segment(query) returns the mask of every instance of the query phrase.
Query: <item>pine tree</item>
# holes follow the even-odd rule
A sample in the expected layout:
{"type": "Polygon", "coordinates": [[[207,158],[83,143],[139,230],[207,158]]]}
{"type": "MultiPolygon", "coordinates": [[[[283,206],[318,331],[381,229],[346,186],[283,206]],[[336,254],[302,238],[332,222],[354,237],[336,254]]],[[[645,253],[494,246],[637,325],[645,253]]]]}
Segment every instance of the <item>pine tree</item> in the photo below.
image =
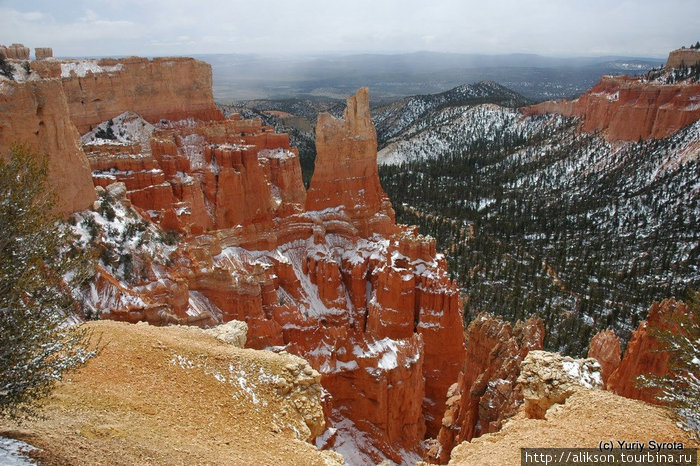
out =
{"type": "Polygon", "coordinates": [[[53,214],[54,196],[47,188],[47,165],[23,147],[15,146],[8,157],[0,157],[0,414],[12,417],[25,417],[35,414],[35,402],[49,392],[53,385],[67,371],[77,366],[93,355],[95,351],[89,351],[86,331],[64,324],[75,304],[70,290],[73,280],[69,284],[64,277],[85,278],[85,268],[70,253],[70,242],[53,214]]]}

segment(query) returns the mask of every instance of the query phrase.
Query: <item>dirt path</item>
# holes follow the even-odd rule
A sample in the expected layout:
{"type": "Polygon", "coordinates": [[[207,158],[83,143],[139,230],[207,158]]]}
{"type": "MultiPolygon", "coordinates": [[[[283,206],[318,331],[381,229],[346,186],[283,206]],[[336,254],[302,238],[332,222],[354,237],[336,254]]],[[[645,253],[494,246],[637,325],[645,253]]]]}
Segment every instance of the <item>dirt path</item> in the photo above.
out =
{"type": "Polygon", "coordinates": [[[298,414],[281,411],[277,393],[271,380],[284,369],[284,359],[269,352],[239,349],[222,343],[194,328],[165,328],[100,321],[88,324],[105,346],[99,355],[61,384],[44,405],[44,418],[19,425],[0,420],[0,435],[21,439],[41,449],[39,459],[46,465],[99,465],[198,464],[261,465],[298,464],[321,465],[330,458],[307,442],[294,438],[300,420],[298,414]]]}

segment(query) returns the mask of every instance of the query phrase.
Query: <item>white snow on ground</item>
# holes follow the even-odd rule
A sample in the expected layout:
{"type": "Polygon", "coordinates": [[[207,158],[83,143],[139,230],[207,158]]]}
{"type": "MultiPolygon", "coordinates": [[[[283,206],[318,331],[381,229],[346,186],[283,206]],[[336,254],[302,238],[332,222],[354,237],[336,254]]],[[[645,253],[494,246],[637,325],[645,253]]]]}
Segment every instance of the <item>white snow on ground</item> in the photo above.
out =
{"type": "MultiPolygon", "coordinates": [[[[350,419],[343,419],[342,421],[335,423],[331,426],[321,435],[317,438],[315,443],[317,448],[322,449],[330,437],[335,435],[335,441],[332,450],[342,455],[347,466],[363,466],[376,464],[371,455],[383,457],[382,453],[372,445],[371,440],[368,434],[359,430],[350,419]]],[[[417,453],[402,451],[400,456],[404,459],[401,465],[414,465],[418,462],[423,460],[417,453]]],[[[385,464],[394,465],[397,464],[387,459],[385,464]]]]}
{"type": "Polygon", "coordinates": [[[0,436],[0,465],[7,466],[17,466],[34,465],[38,462],[23,454],[37,449],[36,448],[26,443],[21,441],[0,436]]]}
{"type": "Polygon", "coordinates": [[[600,366],[596,363],[598,371],[594,372],[589,371],[587,365],[582,365],[580,361],[563,361],[562,366],[563,370],[576,381],[586,388],[599,387],[602,385],[602,381],[600,371],[600,366]]]}
{"type": "Polygon", "coordinates": [[[102,66],[98,65],[98,60],[85,59],[85,60],[66,62],[61,62],[61,77],[66,78],[71,76],[71,73],[75,73],[79,77],[85,77],[89,71],[94,74],[119,71],[124,67],[121,63],[111,66],[102,66]]]}
{"type": "Polygon", "coordinates": [[[248,399],[252,404],[266,406],[268,402],[259,397],[257,392],[258,386],[278,383],[281,379],[278,375],[267,373],[264,368],[253,363],[245,364],[235,363],[230,363],[227,370],[223,373],[205,362],[196,362],[188,357],[177,354],[173,354],[169,364],[179,367],[184,370],[201,370],[204,374],[212,377],[221,383],[230,385],[233,389],[232,396],[236,399],[248,399]]]}
{"type": "Polygon", "coordinates": [[[142,118],[140,115],[130,111],[126,111],[110,120],[100,123],[97,127],[80,137],[82,144],[94,145],[111,144],[134,144],[139,143],[143,146],[148,144],[155,127],[142,118]],[[107,131],[110,127],[116,139],[106,139],[97,137],[97,133],[101,131],[107,131]]]}

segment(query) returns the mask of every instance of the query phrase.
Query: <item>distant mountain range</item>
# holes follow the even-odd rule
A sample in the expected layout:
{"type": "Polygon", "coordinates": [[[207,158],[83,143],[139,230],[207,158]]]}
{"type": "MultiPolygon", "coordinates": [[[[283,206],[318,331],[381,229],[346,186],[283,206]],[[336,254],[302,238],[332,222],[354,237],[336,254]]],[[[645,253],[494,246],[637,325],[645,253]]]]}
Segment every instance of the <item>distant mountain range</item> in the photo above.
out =
{"type": "Polygon", "coordinates": [[[236,54],[202,55],[196,56],[212,65],[214,81],[214,94],[217,101],[224,103],[240,100],[319,96],[342,99],[364,85],[372,89],[373,103],[387,102],[405,96],[443,92],[463,84],[487,80],[495,81],[535,101],[578,95],[588,89],[604,74],[640,74],[663,65],[665,60],[652,58],[598,57],[559,58],[528,54],[490,55],[418,52],[406,54],[375,54],[296,56],[269,56],[236,54]]]}

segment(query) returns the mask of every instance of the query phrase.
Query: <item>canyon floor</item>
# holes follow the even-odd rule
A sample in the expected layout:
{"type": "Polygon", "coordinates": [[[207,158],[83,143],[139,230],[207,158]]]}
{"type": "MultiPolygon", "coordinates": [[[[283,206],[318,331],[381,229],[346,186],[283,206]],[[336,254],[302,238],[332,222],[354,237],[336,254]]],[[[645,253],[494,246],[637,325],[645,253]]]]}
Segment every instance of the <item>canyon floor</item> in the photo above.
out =
{"type": "Polygon", "coordinates": [[[33,455],[44,465],[217,464],[296,464],[311,465],[338,464],[333,453],[321,452],[305,441],[296,439],[294,431],[299,422],[292,410],[283,411],[272,383],[256,383],[264,373],[273,379],[285,370],[285,358],[270,352],[234,348],[207,335],[197,328],[176,327],[162,328],[105,321],[87,323],[102,349],[98,355],[60,384],[43,406],[42,418],[18,424],[0,421],[0,435],[21,439],[40,449],[33,455]],[[234,380],[220,381],[232,374],[234,380]]]}

